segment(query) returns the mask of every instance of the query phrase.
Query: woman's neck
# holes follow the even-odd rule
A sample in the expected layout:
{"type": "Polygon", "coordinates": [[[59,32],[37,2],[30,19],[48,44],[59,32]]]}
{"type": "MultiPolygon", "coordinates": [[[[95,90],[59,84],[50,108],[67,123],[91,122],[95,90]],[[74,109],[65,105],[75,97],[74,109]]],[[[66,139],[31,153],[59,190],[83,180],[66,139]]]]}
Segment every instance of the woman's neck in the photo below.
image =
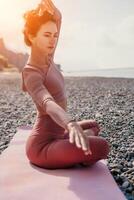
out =
{"type": "Polygon", "coordinates": [[[43,68],[48,68],[50,63],[50,57],[49,55],[45,55],[44,52],[38,51],[40,50],[34,50],[32,47],[31,52],[31,53],[28,59],[27,63],[32,65],[36,67],[43,68]]]}

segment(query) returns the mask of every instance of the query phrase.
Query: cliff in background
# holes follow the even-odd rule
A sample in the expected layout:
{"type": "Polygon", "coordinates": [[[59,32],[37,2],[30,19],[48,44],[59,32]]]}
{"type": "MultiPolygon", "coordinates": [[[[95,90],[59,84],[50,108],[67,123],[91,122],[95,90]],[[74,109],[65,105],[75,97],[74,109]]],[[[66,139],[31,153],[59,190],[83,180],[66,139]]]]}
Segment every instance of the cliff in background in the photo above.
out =
{"type": "Polygon", "coordinates": [[[3,38],[0,38],[0,54],[6,58],[7,58],[7,61],[10,66],[14,66],[19,69],[18,70],[20,73],[25,64],[28,58],[28,54],[26,53],[24,54],[20,52],[21,53],[17,52],[19,53],[13,52],[13,51],[8,49],[5,45],[3,38]]]}

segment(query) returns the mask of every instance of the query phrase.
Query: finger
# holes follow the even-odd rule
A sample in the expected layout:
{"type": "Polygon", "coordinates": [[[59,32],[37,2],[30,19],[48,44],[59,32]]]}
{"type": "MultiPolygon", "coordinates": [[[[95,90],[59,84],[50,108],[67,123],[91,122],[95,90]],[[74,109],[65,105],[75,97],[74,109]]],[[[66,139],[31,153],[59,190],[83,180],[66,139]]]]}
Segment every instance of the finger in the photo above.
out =
{"type": "Polygon", "coordinates": [[[39,7],[39,15],[42,15],[43,13],[44,12],[48,9],[45,2],[42,2],[39,7]]]}
{"type": "Polygon", "coordinates": [[[81,137],[81,144],[82,142],[83,146],[87,146],[85,147],[87,148],[83,149],[85,152],[85,153],[89,153],[92,154],[91,151],[89,144],[89,137],[87,137],[87,136],[83,131],[83,135],[81,137]],[[86,149],[87,150],[85,150],[85,149],[86,149]]]}
{"type": "Polygon", "coordinates": [[[89,143],[89,138],[87,136],[86,141],[87,147],[87,151],[85,151],[85,153],[86,155],[91,154],[92,154],[89,143]]]}
{"type": "Polygon", "coordinates": [[[46,1],[46,5],[51,11],[52,8],[48,1],[46,1]]]}
{"type": "Polygon", "coordinates": [[[83,152],[86,154],[84,155],[92,155],[92,154],[91,150],[83,152]]]}
{"type": "Polygon", "coordinates": [[[85,151],[89,150],[88,149],[86,139],[84,136],[84,135],[81,134],[80,137],[81,142],[82,146],[82,149],[85,151]]]}
{"type": "Polygon", "coordinates": [[[75,130],[75,138],[76,146],[79,148],[81,148],[81,144],[79,136],[77,132],[75,130]]]}
{"type": "Polygon", "coordinates": [[[71,131],[69,133],[69,141],[70,143],[74,143],[75,142],[75,138],[74,131],[72,128],[71,131]]]}
{"type": "Polygon", "coordinates": [[[50,5],[54,10],[55,6],[51,0],[48,0],[49,5],[50,5]]]}
{"type": "Polygon", "coordinates": [[[54,9],[52,5],[51,7],[51,5],[47,0],[46,4],[48,8],[48,9],[53,15],[54,9]]]}
{"type": "Polygon", "coordinates": [[[47,1],[43,2],[42,1],[40,8],[40,13],[43,14],[43,12],[47,11],[51,14],[53,14],[53,10],[47,1]]]}
{"type": "Polygon", "coordinates": [[[87,150],[86,136],[85,135],[82,128],[80,126],[79,129],[79,136],[82,147],[83,150],[87,150]]]}

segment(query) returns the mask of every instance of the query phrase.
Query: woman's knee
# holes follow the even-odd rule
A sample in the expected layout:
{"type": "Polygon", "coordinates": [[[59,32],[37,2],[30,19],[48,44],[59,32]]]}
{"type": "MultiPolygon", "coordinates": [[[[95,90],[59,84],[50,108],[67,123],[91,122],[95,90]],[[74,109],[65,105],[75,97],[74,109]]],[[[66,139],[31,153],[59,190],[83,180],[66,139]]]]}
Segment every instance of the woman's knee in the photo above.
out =
{"type": "Polygon", "coordinates": [[[102,154],[102,159],[106,159],[107,158],[110,151],[110,146],[108,142],[105,138],[101,137],[100,136],[101,140],[101,146],[102,152],[101,150],[102,154]]]}
{"type": "Polygon", "coordinates": [[[98,137],[94,136],[90,136],[89,139],[89,144],[92,152],[95,159],[97,158],[102,159],[106,159],[110,151],[110,148],[108,143],[106,139],[100,136],[98,137]]]}

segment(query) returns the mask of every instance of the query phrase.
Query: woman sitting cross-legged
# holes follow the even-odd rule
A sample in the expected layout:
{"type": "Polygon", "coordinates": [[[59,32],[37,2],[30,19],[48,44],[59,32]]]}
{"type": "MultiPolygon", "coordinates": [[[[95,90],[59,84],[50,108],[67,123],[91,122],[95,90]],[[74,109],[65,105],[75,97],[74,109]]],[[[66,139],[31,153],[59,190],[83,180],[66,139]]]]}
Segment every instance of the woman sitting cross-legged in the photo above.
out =
{"type": "Polygon", "coordinates": [[[32,164],[44,168],[51,169],[66,168],[74,166],[81,163],[89,165],[96,163],[99,159],[106,159],[110,150],[108,142],[103,138],[99,136],[100,128],[98,123],[94,119],[89,119],[78,121],[73,120],[67,113],[67,95],[66,95],[64,78],[61,72],[53,60],[55,51],[59,37],[61,25],[62,17],[60,12],[50,0],[43,0],[36,9],[28,11],[24,14],[25,21],[24,32],[24,40],[26,44],[30,48],[31,52],[28,60],[22,71],[22,89],[30,95],[37,109],[37,113],[36,120],[26,143],[26,153],[27,157],[32,164]]]}

